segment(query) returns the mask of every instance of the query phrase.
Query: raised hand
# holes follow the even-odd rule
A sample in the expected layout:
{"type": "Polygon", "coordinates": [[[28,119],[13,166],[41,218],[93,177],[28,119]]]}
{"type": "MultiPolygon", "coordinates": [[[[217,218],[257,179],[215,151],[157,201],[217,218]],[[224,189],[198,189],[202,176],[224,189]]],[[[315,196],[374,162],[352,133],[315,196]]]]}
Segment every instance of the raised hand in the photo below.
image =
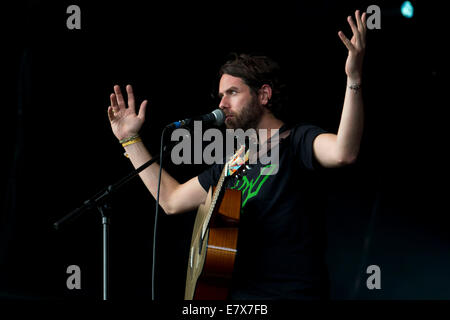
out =
{"type": "Polygon", "coordinates": [[[145,115],[147,103],[147,99],[141,103],[138,114],[136,114],[135,101],[132,86],[127,84],[126,88],[128,99],[128,107],[127,107],[119,85],[114,85],[114,92],[110,96],[110,100],[111,104],[108,108],[108,115],[113,132],[117,139],[121,140],[138,134],[145,120],[145,115]]]}
{"type": "Polygon", "coordinates": [[[363,59],[365,51],[365,43],[367,28],[366,22],[367,16],[365,12],[360,17],[360,11],[356,10],[355,14],[356,22],[356,26],[351,16],[347,19],[353,33],[351,40],[346,37],[342,31],[339,31],[338,34],[341,40],[348,49],[348,56],[345,67],[345,71],[348,78],[355,82],[361,82],[362,72],[363,59]]]}

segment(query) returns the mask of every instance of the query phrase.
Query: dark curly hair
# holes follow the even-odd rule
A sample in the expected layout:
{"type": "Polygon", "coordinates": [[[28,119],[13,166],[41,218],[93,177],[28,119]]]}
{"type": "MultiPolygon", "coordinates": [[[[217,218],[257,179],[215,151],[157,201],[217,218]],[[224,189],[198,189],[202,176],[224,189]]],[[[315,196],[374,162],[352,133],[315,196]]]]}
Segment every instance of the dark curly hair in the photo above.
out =
{"type": "Polygon", "coordinates": [[[250,88],[252,92],[257,95],[262,85],[267,84],[272,88],[272,96],[267,106],[266,107],[279,119],[285,118],[283,115],[284,108],[287,103],[286,84],[282,81],[281,70],[277,62],[264,55],[243,54],[231,53],[231,59],[221,66],[219,73],[219,79],[224,73],[232,76],[241,78],[250,88]]]}

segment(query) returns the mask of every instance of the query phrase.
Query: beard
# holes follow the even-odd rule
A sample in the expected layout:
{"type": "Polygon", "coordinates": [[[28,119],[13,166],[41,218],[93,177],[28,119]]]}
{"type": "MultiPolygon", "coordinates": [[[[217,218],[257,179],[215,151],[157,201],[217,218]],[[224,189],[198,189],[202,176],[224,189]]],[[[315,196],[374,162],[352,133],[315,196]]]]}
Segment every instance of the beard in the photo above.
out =
{"type": "Polygon", "coordinates": [[[245,131],[251,128],[256,129],[256,128],[262,117],[264,110],[263,106],[258,103],[256,98],[252,97],[251,101],[241,109],[240,113],[228,113],[225,115],[232,115],[232,118],[226,119],[225,124],[228,129],[237,129],[239,128],[245,131]]]}

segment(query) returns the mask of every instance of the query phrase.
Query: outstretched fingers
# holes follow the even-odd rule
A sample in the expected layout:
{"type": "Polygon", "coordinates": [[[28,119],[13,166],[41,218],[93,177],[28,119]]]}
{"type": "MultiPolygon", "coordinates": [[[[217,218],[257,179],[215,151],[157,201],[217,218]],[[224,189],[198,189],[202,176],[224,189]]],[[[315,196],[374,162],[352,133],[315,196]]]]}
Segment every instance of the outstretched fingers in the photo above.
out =
{"type": "Polygon", "coordinates": [[[356,24],[352,17],[353,16],[348,16],[347,20],[352,30],[353,36],[350,41],[341,30],[338,34],[341,40],[349,51],[359,50],[364,49],[365,45],[365,36],[367,29],[366,24],[367,16],[365,12],[361,15],[360,11],[356,9],[355,16],[356,24]]]}
{"type": "Polygon", "coordinates": [[[361,33],[365,34],[367,30],[367,14],[366,12],[362,12],[364,13],[362,14],[360,23],[361,25],[361,33]]]}
{"type": "Polygon", "coordinates": [[[361,22],[360,20],[361,26],[361,32],[360,30],[361,36],[361,44],[364,49],[365,47],[365,46],[367,27],[366,20],[367,22],[367,16],[366,12],[364,12],[361,17],[361,22]]]}
{"type": "Polygon", "coordinates": [[[111,122],[115,120],[115,113],[112,106],[109,106],[107,111],[108,115],[108,117],[110,121],[111,122]]]}
{"type": "MultiPolygon", "coordinates": [[[[110,101],[111,105],[108,109],[108,116],[111,122],[117,118],[118,114],[122,112],[127,112],[122,114],[127,114],[130,112],[136,115],[135,104],[135,99],[132,86],[127,84],[126,89],[128,100],[128,109],[123,96],[121,92],[120,86],[116,85],[114,87],[114,92],[110,96],[110,101]]],[[[145,120],[145,115],[147,103],[148,101],[146,100],[141,103],[138,116],[140,119],[145,120]]]]}
{"type": "MultiPolygon", "coordinates": [[[[350,15],[347,20],[352,30],[353,34],[353,36],[355,40],[352,44],[355,46],[359,47],[361,42],[361,38],[360,33],[357,26],[353,20],[353,19],[350,15]]],[[[356,11],[355,15],[356,17],[357,20],[358,18],[358,16],[357,15],[359,11],[356,11]]]]}
{"type": "Polygon", "coordinates": [[[114,88],[115,95],[119,109],[126,109],[126,105],[119,85],[115,85],[114,88]]]}
{"type": "Polygon", "coordinates": [[[362,28],[363,28],[362,26],[361,15],[359,10],[356,10],[355,15],[356,24],[358,32],[361,33],[363,32],[362,28]]]}
{"type": "Polygon", "coordinates": [[[117,113],[118,111],[119,113],[119,107],[116,96],[113,92],[110,96],[110,104],[112,108],[113,111],[117,113]]]}
{"type": "Polygon", "coordinates": [[[144,100],[141,104],[139,109],[138,118],[139,118],[144,121],[145,119],[146,109],[148,101],[146,100],[144,100]]]}
{"type": "Polygon", "coordinates": [[[345,35],[342,31],[339,31],[338,34],[341,40],[347,48],[350,51],[356,50],[351,42],[345,35]]]}
{"type": "Polygon", "coordinates": [[[127,85],[126,88],[128,99],[128,106],[132,112],[135,112],[135,100],[133,90],[131,85],[127,85]]]}

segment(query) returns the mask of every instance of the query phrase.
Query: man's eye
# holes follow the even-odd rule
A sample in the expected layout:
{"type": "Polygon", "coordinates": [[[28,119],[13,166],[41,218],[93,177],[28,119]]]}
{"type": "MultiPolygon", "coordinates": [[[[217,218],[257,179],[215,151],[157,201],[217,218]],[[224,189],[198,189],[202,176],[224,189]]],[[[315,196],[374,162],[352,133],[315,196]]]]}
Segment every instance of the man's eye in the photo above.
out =
{"type": "Polygon", "coordinates": [[[236,90],[231,90],[231,94],[233,95],[238,93],[237,92],[236,90]]]}

